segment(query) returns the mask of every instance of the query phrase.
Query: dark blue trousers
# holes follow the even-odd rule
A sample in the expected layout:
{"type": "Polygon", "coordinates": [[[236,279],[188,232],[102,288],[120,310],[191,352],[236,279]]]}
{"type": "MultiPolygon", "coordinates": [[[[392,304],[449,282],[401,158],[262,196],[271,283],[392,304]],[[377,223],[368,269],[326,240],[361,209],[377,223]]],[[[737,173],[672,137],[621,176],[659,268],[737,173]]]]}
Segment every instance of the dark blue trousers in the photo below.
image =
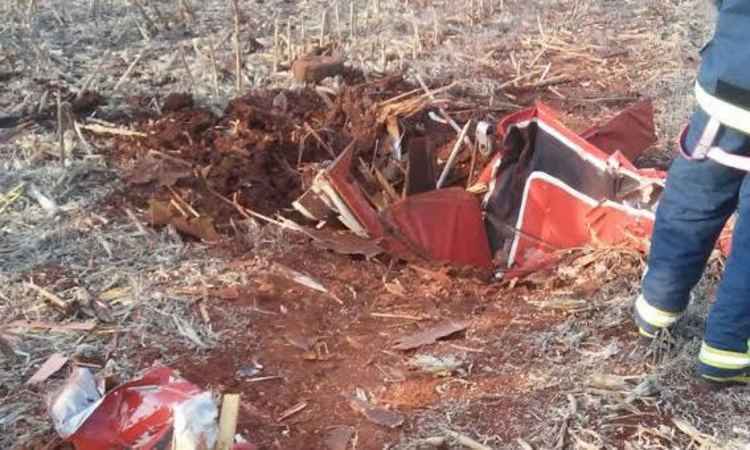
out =
{"type": "MultiPolygon", "coordinates": [[[[708,317],[698,369],[702,376],[721,381],[745,376],[750,373],[750,354],[748,350],[750,335],[750,180],[746,172],[723,166],[711,160],[692,160],[678,155],[669,170],[665,190],[658,206],[647,269],[642,285],[642,294],[636,302],[635,318],[642,335],[652,336],[661,328],[668,327],[677,321],[688,305],[691,290],[699,280],[719,235],[732,214],[738,211],[738,218],[733,235],[732,248],[718,291],[716,300],[708,317]]],[[[731,153],[750,155],[750,137],[722,126],[713,144],[731,153]]],[[[688,152],[695,148],[708,122],[708,116],[699,109],[693,115],[684,145],[688,152]]]]}

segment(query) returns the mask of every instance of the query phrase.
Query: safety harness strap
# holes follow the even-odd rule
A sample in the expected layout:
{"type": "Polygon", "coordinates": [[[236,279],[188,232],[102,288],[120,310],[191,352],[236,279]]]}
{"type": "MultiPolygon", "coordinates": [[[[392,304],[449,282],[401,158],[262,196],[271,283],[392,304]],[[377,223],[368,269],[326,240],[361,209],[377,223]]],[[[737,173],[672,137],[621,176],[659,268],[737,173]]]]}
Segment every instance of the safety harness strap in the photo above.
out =
{"type": "Polygon", "coordinates": [[[715,145],[716,139],[723,123],[713,115],[711,115],[693,151],[689,154],[683,150],[683,152],[688,158],[698,160],[710,159],[724,166],[731,167],[740,170],[750,172],[750,157],[738,155],[730,153],[715,145]]]}
{"type": "Polygon", "coordinates": [[[750,111],[730,103],[705,91],[699,83],[695,84],[695,93],[696,99],[701,108],[710,116],[716,119],[722,124],[739,131],[750,136],[750,111]]]}
{"type": "Polygon", "coordinates": [[[707,153],[706,157],[724,166],[731,167],[740,170],[750,172],[750,157],[736,155],[729,153],[718,147],[711,147],[707,153]]]}

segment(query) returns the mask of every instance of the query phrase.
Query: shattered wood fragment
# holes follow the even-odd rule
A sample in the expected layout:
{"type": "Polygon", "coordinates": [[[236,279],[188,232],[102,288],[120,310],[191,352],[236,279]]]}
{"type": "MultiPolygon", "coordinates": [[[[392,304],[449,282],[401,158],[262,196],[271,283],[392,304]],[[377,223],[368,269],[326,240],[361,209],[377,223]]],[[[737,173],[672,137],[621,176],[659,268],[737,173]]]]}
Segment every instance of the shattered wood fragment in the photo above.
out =
{"type": "MultiPolygon", "coordinates": [[[[438,189],[442,188],[446,181],[449,174],[452,169],[465,137],[471,124],[469,120],[461,130],[447,161],[445,164],[436,184],[436,188],[438,189]]],[[[473,147],[469,144],[466,145],[470,149],[473,147]]]]}
{"type": "Polygon", "coordinates": [[[70,312],[71,304],[65,301],[58,296],[44,288],[41,287],[35,284],[31,281],[26,283],[26,287],[33,289],[38,293],[46,300],[55,306],[59,308],[65,312],[70,312]]]}
{"type": "Polygon", "coordinates": [[[236,430],[240,403],[240,394],[225,394],[223,397],[220,416],[218,441],[216,446],[216,450],[231,450],[236,430]]]}
{"type": "Polygon", "coordinates": [[[95,134],[105,134],[125,136],[134,137],[146,137],[147,134],[122,128],[112,127],[99,124],[95,123],[80,124],[80,128],[86,130],[95,134]]]}
{"type": "Polygon", "coordinates": [[[212,218],[207,216],[195,217],[188,218],[181,215],[176,209],[175,202],[169,202],[152,199],[149,202],[149,222],[153,225],[172,225],[179,231],[187,235],[209,242],[219,241],[220,237],[214,226],[212,218]]]}
{"type": "Polygon", "coordinates": [[[381,186],[386,194],[389,200],[387,203],[391,203],[400,199],[399,195],[383,173],[378,169],[374,168],[375,177],[377,181],[381,186]]]}
{"type": "Polygon", "coordinates": [[[335,159],[337,156],[334,151],[321,137],[309,124],[310,123],[305,122],[304,125],[306,129],[318,142],[322,147],[324,147],[331,157],[335,159]]]}
{"type": "Polygon", "coordinates": [[[75,322],[62,324],[50,322],[38,321],[29,321],[17,320],[3,326],[3,329],[8,332],[24,332],[30,329],[39,329],[53,331],[92,331],[96,326],[96,321],[82,322],[75,322]]]}
{"type": "Polygon", "coordinates": [[[323,293],[329,293],[328,289],[315,279],[307,275],[287,267],[280,264],[274,264],[274,268],[277,273],[282,276],[301,285],[323,293]]]}
{"type": "Polygon", "coordinates": [[[70,359],[61,353],[54,353],[45,361],[26,383],[26,384],[30,385],[42,383],[61,369],[63,368],[68,361],[70,359]]]}
{"type": "Polygon", "coordinates": [[[717,448],[723,448],[718,441],[713,437],[707,434],[701,432],[691,424],[685,420],[680,418],[673,418],[673,423],[679,430],[687,435],[696,442],[700,443],[700,448],[705,448],[710,449],[717,448]]]}
{"type": "Polygon", "coordinates": [[[350,405],[353,410],[363,415],[366,419],[375,424],[390,428],[396,428],[402,425],[405,419],[403,415],[395,411],[372,405],[365,401],[359,398],[352,398],[350,401],[350,405]]]}
{"type": "Polygon", "coordinates": [[[468,326],[468,322],[449,320],[415,334],[398,339],[393,348],[404,351],[414,349],[426,345],[431,344],[442,338],[444,338],[461,331],[465,330],[468,326]]]}
{"type": "Polygon", "coordinates": [[[329,56],[303,56],[294,61],[292,65],[292,72],[295,79],[300,82],[311,83],[317,84],[326,78],[341,74],[344,70],[344,64],[345,60],[341,58],[329,56]]]}
{"type": "Polygon", "coordinates": [[[307,218],[311,220],[315,220],[326,221],[330,218],[334,217],[333,211],[325,201],[320,196],[320,194],[312,190],[308,190],[299,197],[292,205],[294,208],[307,218]]]}
{"type": "Polygon", "coordinates": [[[277,420],[277,422],[281,422],[298,413],[305,409],[307,407],[307,403],[303,401],[298,403],[284,411],[277,420]]]}
{"type": "Polygon", "coordinates": [[[392,319],[397,319],[415,321],[419,321],[428,320],[429,317],[424,317],[405,314],[385,313],[371,313],[370,316],[374,317],[392,319]]]}

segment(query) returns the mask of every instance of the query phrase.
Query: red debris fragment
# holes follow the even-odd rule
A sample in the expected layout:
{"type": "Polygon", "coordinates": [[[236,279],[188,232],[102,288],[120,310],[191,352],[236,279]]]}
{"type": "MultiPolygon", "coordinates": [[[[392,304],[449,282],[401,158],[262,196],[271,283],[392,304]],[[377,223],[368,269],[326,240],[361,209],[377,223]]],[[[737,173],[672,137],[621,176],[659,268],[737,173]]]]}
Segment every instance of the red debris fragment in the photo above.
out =
{"type": "Polygon", "coordinates": [[[176,375],[175,371],[169,368],[162,367],[149,370],[140,378],[117,387],[104,396],[97,380],[89,369],[77,367],[64,386],[50,401],[49,409],[55,428],[62,438],[72,443],[77,450],[95,450],[107,448],[129,448],[143,450],[170,447],[174,434],[180,434],[181,441],[195,442],[195,448],[213,448],[217,431],[216,419],[218,414],[215,403],[210,394],[176,375]]]}
{"type": "Polygon", "coordinates": [[[619,150],[630,162],[634,161],[646,150],[657,142],[655,131],[653,106],[650,100],[645,100],[626,109],[604,125],[592,128],[582,133],[582,137],[590,143],[610,155],[619,150]]]}
{"type": "MultiPolygon", "coordinates": [[[[488,234],[493,251],[498,253],[510,269],[523,269],[525,264],[540,260],[539,254],[586,245],[593,242],[616,245],[626,242],[644,249],[653,224],[655,205],[662,188],[665,173],[652,170],[639,171],[618,149],[610,154],[590,143],[564,126],[557,118],[556,112],[539,103],[534,107],[509,116],[500,122],[497,130],[503,137],[503,150],[482,174],[490,192],[485,199],[488,234]]],[[[638,148],[636,137],[630,150],[638,148]]],[[[623,142],[631,142],[625,133],[623,142]]]]}
{"type": "Polygon", "coordinates": [[[449,262],[455,265],[492,268],[492,260],[489,243],[482,218],[480,203],[477,197],[460,188],[452,188],[433,191],[408,197],[395,203],[384,212],[383,216],[388,223],[398,230],[400,236],[408,240],[411,248],[417,247],[421,253],[436,261],[449,262]]]}
{"type": "Polygon", "coordinates": [[[535,252],[550,252],[587,245],[594,240],[610,245],[627,244],[646,250],[641,244],[649,237],[653,224],[653,213],[649,211],[630,207],[611,201],[599,202],[577,191],[571,189],[559,180],[544,173],[536,172],[529,177],[524,194],[525,203],[516,226],[521,231],[514,242],[508,262],[509,266],[525,266],[535,252]]]}

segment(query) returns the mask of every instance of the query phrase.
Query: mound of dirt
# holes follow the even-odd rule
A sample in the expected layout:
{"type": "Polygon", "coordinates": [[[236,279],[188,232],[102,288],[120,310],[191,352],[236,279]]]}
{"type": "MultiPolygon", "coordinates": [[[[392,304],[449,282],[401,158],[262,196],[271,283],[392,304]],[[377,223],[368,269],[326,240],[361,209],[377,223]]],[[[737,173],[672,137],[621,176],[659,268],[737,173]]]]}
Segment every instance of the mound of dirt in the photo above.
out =
{"type": "MultiPolygon", "coordinates": [[[[129,185],[121,194],[138,207],[149,208],[151,224],[173,223],[182,233],[205,240],[231,229],[230,219],[242,218],[244,208],[269,216],[280,214],[297,217],[290,206],[308,187],[318,169],[333,160],[352,142],[362,161],[384,160],[384,155],[378,155],[378,143],[386,129],[378,115],[378,106],[382,101],[414,89],[400,77],[389,77],[378,81],[345,87],[336,97],[310,88],[298,90],[255,90],[230,102],[220,117],[208,110],[196,106],[188,94],[171,94],[165,98],[162,116],[141,123],[139,127],[146,137],[119,137],[116,160],[126,172],[129,185]]],[[[426,112],[419,112],[402,121],[404,129],[418,129],[417,122],[428,122],[426,112]]],[[[442,130],[427,129],[441,145],[447,142],[453,131],[444,126],[442,130]]],[[[373,182],[365,178],[360,181],[366,187],[373,182]]]]}

